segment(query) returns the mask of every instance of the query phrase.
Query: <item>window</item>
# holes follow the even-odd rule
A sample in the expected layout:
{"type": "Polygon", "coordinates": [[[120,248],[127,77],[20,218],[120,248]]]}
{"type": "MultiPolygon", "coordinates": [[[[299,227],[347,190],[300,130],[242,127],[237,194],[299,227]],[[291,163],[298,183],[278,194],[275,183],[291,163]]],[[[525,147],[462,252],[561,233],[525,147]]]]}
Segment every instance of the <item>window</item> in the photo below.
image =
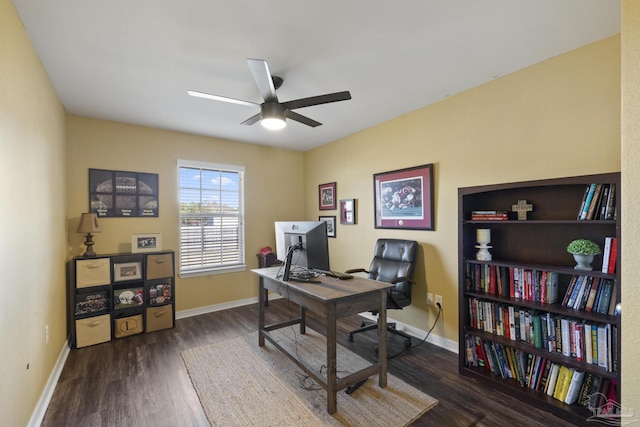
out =
{"type": "Polygon", "coordinates": [[[209,274],[218,272],[241,271],[245,269],[244,246],[243,183],[244,167],[183,160],[179,160],[179,212],[180,234],[179,271],[181,277],[209,274]]]}

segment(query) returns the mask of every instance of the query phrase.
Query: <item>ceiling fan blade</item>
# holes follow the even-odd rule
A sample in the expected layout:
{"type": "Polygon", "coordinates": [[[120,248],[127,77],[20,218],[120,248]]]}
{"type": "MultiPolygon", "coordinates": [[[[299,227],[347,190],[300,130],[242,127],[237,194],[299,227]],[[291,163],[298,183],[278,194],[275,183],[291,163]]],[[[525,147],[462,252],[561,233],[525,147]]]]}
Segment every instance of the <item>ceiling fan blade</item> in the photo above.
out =
{"type": "Polygon", "coordinates": [[[247,60],[252,74],[255,80],[262,97],[266,103],[274,102],[278,102],[276,91],[270,71],[267,62],[263,60],[249,58],[247,60]]]}
{"type": "Polygon", "coordinates": [[[252,125],[256,123],[261,120],[262,116],[262,113],[260,112],[242,122],[241,124],[246,125],[252,125]]]}
{"type": "Polygon", "coordinates": [[[339,92],[328,94],[305,98],[289,101],[282,103],[284,107],[290,110],[306,107],[328,103],[342,101],[351,99],[350,91],[342,91],[344,92],[339,92]]]}
{"type": "Polygon", "coordinates": [[[300,114],[289,110],[287,110],[286,113],[286,117],[292,120],[302,123],[311,127],[316,127],[322,125],[322,123],[316,121],[300,114]]]}
{"type": "Polygon", "coordinates": [[[248,106],[259,106],[259,104],[253,102],[247,101],[226,97],[196,91],[188,90],[187,93],[191,96],[203,98],[212,100],[225,102],[248,106]]]}

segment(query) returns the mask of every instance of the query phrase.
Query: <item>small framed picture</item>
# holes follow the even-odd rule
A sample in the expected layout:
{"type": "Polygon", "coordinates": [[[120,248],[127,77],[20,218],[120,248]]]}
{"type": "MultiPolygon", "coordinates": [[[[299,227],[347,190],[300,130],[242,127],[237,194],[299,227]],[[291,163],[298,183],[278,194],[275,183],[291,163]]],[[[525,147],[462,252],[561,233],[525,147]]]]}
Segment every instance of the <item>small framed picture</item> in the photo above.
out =
{"type": "Polygon", "coordinates": [[[132,235],[132,242],[131,244],[133,253],[148,252],[154,252],[162,250],[162,234],[158,233],[154,234],[136,234],[132,235]]]}
{"type": "Polygon", "coordinates": [[[356,223],[356,199],[341,199],[340,202],[340,224],[352,225],[356,223]]]}
{"type": "Polygon", "coordinates": [[[337,237],[336,236],[336,216],[319,216],[319,220],[321,221],[325,221],[327,224],[327,236],[333,238],[337,237]]]}
{"type": "Polygon", "coordinates": [[[127,281],[134,280],[142,278],[142,261],[136,262],[120,263],[114,264],[114,282],[121,281],[127,281]]]}
{"type": "Polygon", "coordinates": [[[336,210],[336,182],[331,182],[333,183],[328,183],[319,185],[319,210],[336,210]]]}

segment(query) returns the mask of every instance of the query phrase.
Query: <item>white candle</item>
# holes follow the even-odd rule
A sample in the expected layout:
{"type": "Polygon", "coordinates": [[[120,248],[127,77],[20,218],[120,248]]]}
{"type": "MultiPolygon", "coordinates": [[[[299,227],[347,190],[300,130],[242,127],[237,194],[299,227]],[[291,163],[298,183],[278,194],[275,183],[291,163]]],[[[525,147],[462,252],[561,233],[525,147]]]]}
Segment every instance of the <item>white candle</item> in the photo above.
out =
{"type": "Polygon", "coordinates": [[[486,244],[490,243],[491,239],[490,233],[490,229],[478,229],[476,230],[477,238],[477,242],[481,244],[486,244]]]}

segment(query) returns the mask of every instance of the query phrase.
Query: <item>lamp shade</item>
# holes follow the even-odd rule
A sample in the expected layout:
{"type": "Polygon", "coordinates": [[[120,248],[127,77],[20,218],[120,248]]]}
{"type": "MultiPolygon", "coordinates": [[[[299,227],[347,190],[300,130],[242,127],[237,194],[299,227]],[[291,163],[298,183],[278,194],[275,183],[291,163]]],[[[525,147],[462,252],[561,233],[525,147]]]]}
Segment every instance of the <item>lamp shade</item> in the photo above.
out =
{"type": "Polygon", "coordinates": [[[97,215],[94,213],[82,213],[78,227],[76,231],[78,233],[97,233],[101,232],[101,231],[98,225],[97,219],[97,215]]]}

